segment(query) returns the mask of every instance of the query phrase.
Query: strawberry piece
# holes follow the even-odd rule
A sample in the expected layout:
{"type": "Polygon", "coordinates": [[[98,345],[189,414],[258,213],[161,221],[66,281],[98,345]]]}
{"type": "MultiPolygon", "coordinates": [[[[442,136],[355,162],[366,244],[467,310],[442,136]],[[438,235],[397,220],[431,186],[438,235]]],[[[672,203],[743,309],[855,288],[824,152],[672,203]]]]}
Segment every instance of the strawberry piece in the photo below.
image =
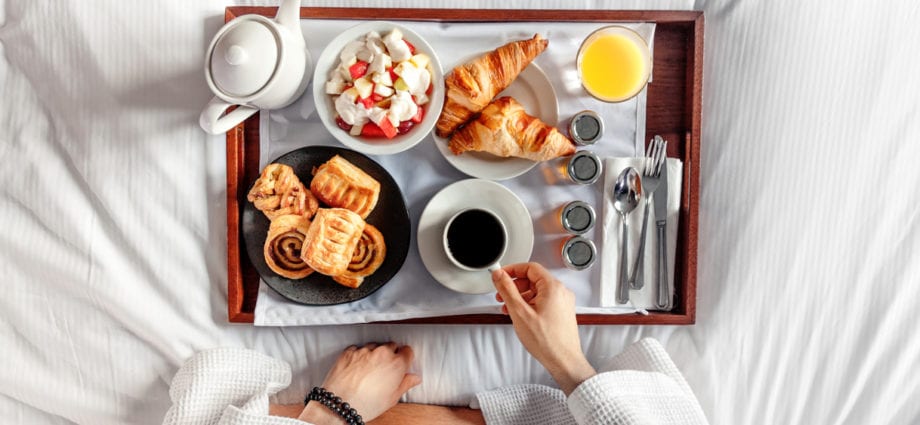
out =
{"type": "Polygon", "coordinates": [[[371,97],[374,103],[379,102],[385,98],[381,95],[377,93],[373,93],[371,97]]]}
{"type": "Polygon", "coordinates": [[[411,55],[415,55],[416,53],[416,47],[407,40],[402,40],[406,43],[410,51],[411,55]]]}
{"type": "Polygon", "coordinates": [[[367,71],[369,64],[368,62],[363,61],[358,61],[349,67],[349,71],[351,76],[353,80],[357,79],[365,75],[367,71]]]}
{"type": "Polygon", "coordinates": [[[419,123],[423,120],[424,112],[423,108],[420,105],[417,109],[417,113],[412,117],[411,116],[410,121],[415,123],[419,123]]]}
{"type": "Polygon", "coordinates": [[[398,134],[397,130],[390,121],[390,120],[386,118],[380,121],[382,122],[378,125],[384,134],[388,139],[392,139],[394,137],[398,134]]]}
{"type": "MultiPolygon", "coordinates": [[[[361,137],[376,138],[381,138],[386,137],[382,129],[373,122],[367,122],[363,127],[361,133],[361,137]]],[[[384,120],[384,122],[388,122],[388,120],[384,120]]]]}
{"type": "Polygon", "coordinates": [[[398,74],[395,73],[392,67],[388,68],[387,67],[387,71],[390,75],[391,79],[391,81],[395,82],[399,77],[398,74]]]}
{"type": "Polygon", "coordinates": [[[359,98],[357,103],[361,103],[365,108],[366,109],[370,109],[374,106],[375,102],[372,97],[370,98],[359,98]]]}

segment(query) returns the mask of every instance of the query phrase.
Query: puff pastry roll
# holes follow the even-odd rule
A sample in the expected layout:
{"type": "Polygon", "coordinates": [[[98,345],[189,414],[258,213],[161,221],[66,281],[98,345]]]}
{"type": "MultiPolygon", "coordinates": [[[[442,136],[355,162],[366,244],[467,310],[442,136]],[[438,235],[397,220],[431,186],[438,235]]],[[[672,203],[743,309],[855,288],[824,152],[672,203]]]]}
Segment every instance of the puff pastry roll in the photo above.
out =
{"type": "Polygon", "coordinates": [[[332,276],[340,275],[347,270],[356,247],[360,239],[365,226],[364,220],[357,214],[349,210],[341,208],[320,208],[316,213],[305,237],[301,257],[306,264],[321,274],[332,276]]]}
{"type": "Polygon", "coordinates": [[[346,271],[339,275],[332,278],[338,283],[351,288],[357,288],[362,284],[365,277],[374,273],[382,264],[386,255],[386,247],[383,235],[374,225],[366,224],[346,271]]]}
{"type": "Polygon", "coordinates": [[[293,214],[302,215],[307,219],[311,218],[319,206],[318,200],[309,192],[296,175],[291,167],[286,165],[273,163],[266,166],[248,194],[247,199],[251,202],[270,219],[274,219],[279,216],[293,214]]]}
{"type": "Polygon", "coordinates": [[[376,206],[379,197],[380,183],[362,170],[340,156],[337,155],[316,169],[310,188],[314,195],[326,204],[332,207],[343,208],[350,210],[358,214],[362,218],[366,218],[376,206]]]}
{"type": "Polygon", "coordinates": [[[279,275],[291,279],[301,279],[311,274],[313,270],[301,258],[302,249],[305,238],[311,223],[308,219],[301,215],[282,215],[271,221],[263,251],[265,260],[270,269],[279,275]]]}
{"type": "Polygon", "coordinates": [[[449,148],[456,155],[468,151],[480,151],[503,157],[519,157],[538,162],[573,154],[576,150],[575,144],[555,128],[534,117],[527,114],[522,105],[511,97],[506,96],[495,100],[487,106],[477,118],[456,132],[449,142],[449,148]]]}

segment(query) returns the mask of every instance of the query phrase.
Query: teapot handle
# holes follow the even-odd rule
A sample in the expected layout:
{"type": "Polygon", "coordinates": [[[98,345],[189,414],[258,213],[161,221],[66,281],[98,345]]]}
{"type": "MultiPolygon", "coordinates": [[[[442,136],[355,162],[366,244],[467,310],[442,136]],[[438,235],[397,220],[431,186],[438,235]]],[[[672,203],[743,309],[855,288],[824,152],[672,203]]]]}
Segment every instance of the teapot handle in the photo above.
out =
{"type": "Polygon", "coordinates": [[[226,102],[215,96],[206,106],[200,115],[199,124],[209,134],[216,135],[225,133],[239,124],[259,110],[260,109],[244,105],[237,105],[226,102]],[[232,106],[237,106],[236,109],[228,113],[224,114],[225,111],[232,106]]]}

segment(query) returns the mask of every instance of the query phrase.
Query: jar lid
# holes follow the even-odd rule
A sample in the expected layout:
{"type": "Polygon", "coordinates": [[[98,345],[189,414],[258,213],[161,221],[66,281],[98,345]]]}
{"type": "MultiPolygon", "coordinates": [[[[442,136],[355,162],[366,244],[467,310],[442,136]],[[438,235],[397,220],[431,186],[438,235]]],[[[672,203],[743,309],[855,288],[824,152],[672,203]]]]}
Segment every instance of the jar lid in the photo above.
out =
{"type": "Polygon", "coordinates": [[[602,164],[598,156],[592,152],[588,151],[577,151],[570,159],[568,163],[567,170],[569,176],[574,182],[582,184],[593,184],[599,177],[602,171],[602,164]]]}
{"type": "Polygon", "coordinates": [[[568,268],[576,270],[583,270],[589,268],[596,261],[596,248],[593,242],[581,236],[573,236],[566,241],[563,245],[562,252],[562,257],[563,261],[568,268]]]}
{"type": "Polygon", "coordinates": [[[602,137],[604,129],[603,121],[599,115],[593,111],[585,110],[574,115],[569,123],[568,131],[571,138],[579,145],[590,145],[596,143],[602,137]]]}
{"type": "Polygon", "coordinates": [[[232,21],[216,41],[210,56],[209,73],[217,88],[229,96],[242,97],[254,94],[266,85],[274,73],[279,55],[277,42],[273,31],[264,24],[254,20],[244,20],[234,25],[232,21]]]}
{"type": "Polygon", "coordinates": [[[567,232],[578,235],[586,233],[593,228],[596,219],[596,215],[592,206],[585,202],[581,201],[574,201],[565,205],[562,210],[561,215],[562,226],[567,232]]]}

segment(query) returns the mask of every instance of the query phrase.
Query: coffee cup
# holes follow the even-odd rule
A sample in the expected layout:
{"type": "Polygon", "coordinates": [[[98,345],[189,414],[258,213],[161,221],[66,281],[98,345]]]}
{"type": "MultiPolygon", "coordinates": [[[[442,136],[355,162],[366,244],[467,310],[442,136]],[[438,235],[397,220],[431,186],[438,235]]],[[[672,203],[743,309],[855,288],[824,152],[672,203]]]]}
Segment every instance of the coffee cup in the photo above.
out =
{"type": "Polygon", "coordinates": [[[491,211],[480,208],[469,208],[456,213],[447,221],[443,234],[443,245],[447,256],[451,263],[461,269],[469,271],[497,270],[501,267],[499,262],[507,248],[507,229],[500,217],[491,211]]]}

